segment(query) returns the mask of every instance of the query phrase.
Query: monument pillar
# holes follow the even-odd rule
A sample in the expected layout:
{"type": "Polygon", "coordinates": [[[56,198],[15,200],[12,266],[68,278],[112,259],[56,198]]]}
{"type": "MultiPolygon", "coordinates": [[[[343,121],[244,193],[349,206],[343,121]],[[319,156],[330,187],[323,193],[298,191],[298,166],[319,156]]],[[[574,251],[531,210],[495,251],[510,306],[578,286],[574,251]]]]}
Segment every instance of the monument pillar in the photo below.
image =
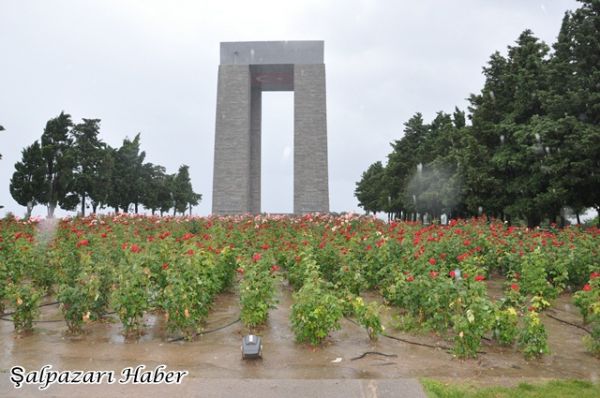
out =
{"type": "Polygon", "coordinates": [[[213,178],[213,213],[220,214],[237,214],[249,212],[250,187],[251,143],[250,137],[251,103],[250,69],[248,65],[219,65],[216,122],[216,129],[213,178]]]}
{"type": "Polygon", "coordinates": [[[250,135],[250,191],[249,212],[253,214],[257,214],[261,212],[261,131],[262,93],[260,89],[256,88],[252,88],[251,95],[251,99],[250,112],[251,116],[250,135]]]}
{"type": "Polygon", "coordinates": [[[305,64],[301,65],[294,65],[294,214],[329,211],[328,173],[327,150],[326,105],[325,64],[305,64]]]}
{"type": "Polygon", "coordinates": [[[294,91],[294,213],[329,212],[326,110],[325,66],[323,60],[323,41],[287,41],[282,42],[241,42],[221,43],[221,64],[219,68],[217,102],[213,183],[213,214],[237,214],[248,213],[257,214],[261,212],[261,133],[262,91],[294,91]]]}

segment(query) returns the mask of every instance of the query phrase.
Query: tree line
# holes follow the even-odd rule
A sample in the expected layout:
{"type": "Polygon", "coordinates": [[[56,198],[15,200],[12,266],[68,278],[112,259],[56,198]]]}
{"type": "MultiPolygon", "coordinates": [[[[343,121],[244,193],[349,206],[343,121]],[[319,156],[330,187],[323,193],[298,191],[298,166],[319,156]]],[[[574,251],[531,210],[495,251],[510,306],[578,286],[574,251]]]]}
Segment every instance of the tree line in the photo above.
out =
{"type": "Polygon", "coordinates": [[[48,121],[40,139],[22,150],[22,159],[15,164],[15,171],[10,182],[10,193],[16,202],[27,208],[26,218],[30,216],[35,204],[47,205],[48,217],[53,217],[57,207],[67,210],[74,210],[80,205],[82,217],[86,212],[86,208],[91,207],[93,213],[102,208],[109,207],[117,211],[138,213],[140,206],[162,215],[166,212],[184,213],[200,202],[201,196],[192,190],[188,165],[182,165],[176,174],[167,174],[165,167],[144,161],[146,154],[140,150],[140,133],[132,139],[125,138],[120,148],[113,148],[100,139],[100,119],[82,119],[82,123],[74,124],[69,114],[62,113],[48,121]]]}
{"type": "MultiPolygon", "coordinates": [[[[0,132],[4,130],[5,130],[3,126],[1,124],[0,126],[0,132]]],[[[2,205],[0,205],[0,209],[1,209],[5,206],[2,205]]],[[[2,154],[0,154],[0,161],[2,158],[2,154]]]]}
{"type": "Polygon", "coordinates": [[[600,2],[596,0],[580,0],[580,8],[565,13],[557,40],[551,48],[534,36],[530,30],[525,30],[508,50],[506,57],[495,51],[483,69],[485,84],[479,93],[470,95],[468,113],[456,108],[452,115],[440,111],[428,124],[418,112],[405,123],[403,137],[391,143],[392,148],[385,165],[380,161],[370,165],[356,184],[355,196],[366,212],[387,212],[390,218],[416,219],[416,215],[463,217],[482,213],[511,222],[517,219],[526,221],[529,226],[539,225],[543,220],[564,222],[564,209],[570,207],[577,217],[588,208],[600,209],[600,2]]]}

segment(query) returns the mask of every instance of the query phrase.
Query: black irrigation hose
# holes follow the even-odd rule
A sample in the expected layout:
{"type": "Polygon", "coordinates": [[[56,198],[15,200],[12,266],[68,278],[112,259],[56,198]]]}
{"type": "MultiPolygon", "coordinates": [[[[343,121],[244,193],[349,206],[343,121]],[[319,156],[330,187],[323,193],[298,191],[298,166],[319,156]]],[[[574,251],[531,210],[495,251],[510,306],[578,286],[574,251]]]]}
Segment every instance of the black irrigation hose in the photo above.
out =
{"type": "Polygon", "coordinates": [[[38,308],[45,307],[45,306],[49,306],[59,304],[61,303],[59,301],[55,301],[53,302],[47,303],[39,305],[38,308]]]}
{"type": "MultiPolygon", "coordinates": [[[[36,323],[52,323],[65,322],[65,319],[58,319],[56,320],[34,320],[31,322],[36,323]]],[[[13,312],[9,312],[11,313],[6,313],[1,316],[0,315],[0,320],[6,321],[9,322],[14,322],[14,320],[10,318],[6,318],[4,317],[12,315],[15,313],[13,312]]],[[[57,304],[60,302],[55,302],[51,303],[47,303],[39,306],[40,307],[57,304]]],[[[111,315],[117,313],[113,311],[105,314],[103,315],[111,315]]]]}
{"type": "Polygon", "coordinates": [[[589,334],[591,334],[591,331],[584,327],[580,325],[561,319],[554,316],[548,313],[546,315],[550,318],[562,323],[578,328],[588,333],[589,334]]]}
{"type": "MultiPolygon", "coordinates": [[[[199,333],[199,335],[203,335],[208,334],[219,331],[231,326],[240,321],[241,321],[241,318],[237,318],[237,319],[225,325],[206,331],[199,333]]],[[[167,341],[171,343],[184,340],[186,338],[182,336],[167,341]]]]}
{"type": "MultiPolygon", "coordinates": [[[[451,347],[439,345],[434,345],[425,343],[421,343],[401,338],[383,333],[382,332],[381,336],[398,341],[413,345],[431,348],[436,349],[443,349],[447,351],[451,351],[452,349],[451,347]]],[[[346,318],[347,320],[356,325],[362,327],[359,323],[347,317],[346,318]]],[[[486,351],[477,351],[478,354],[486,354],[486,351]]]]}
{"type": "MultiPolygon", "coordinates": [[[[56,301],[54,302],[52,302],[39,305],[38,308],[40,308],[53,305],[60,304],[60,302],[56,301]]],[[[14,311],[10,312],[4,313],[0,315],[0,318],[4,318],[3,317],[12,315],[16,312],[14,311]]]]}
{"type": "MultiPolygon", "coordinates": [[[[37,323],[48,323],[63,322],[66,320],[64,319],[60,319],[56,320],[35,320],[32,322],[37,323]]],[[[109,315],[116,314],[116,312],[112,311],[114,312],[111,312],[104,314],[104,316],[109,315]]]]}
{"type": "Polygon", "coordinates": [[[364,358],[365,357],[370,354],[373,355],[378,355],[387,357],[391,357],[395,358],[398,356],[395,354],[388,354],[376,351],[366,351],[368,352],[364,352],[362,355],[349,359],[352,361],[364,358]]]}
{"type": "MultiPolygon", "coordinates": [[[[59,320],[34,320],[31,322],[36,323],[50,323],[63,322],[66,320],[62,319],[57,319],[59,320]]],[[[14,320],[10,318],[5,318],[3,315],[0,319],[1,320],[9,322],[14,322],[14,320]]],[[[5,316],[12,315],[10,314],[6,314],[5,316]]]]}
{"type": "MultiPolygon", "coordinates": [[[[449,347],[439,346],[430,345],[425,343],[420,343],[400,338],[382,333],[381,335],[388,338],[414,345],[422,346],[431,348],[435,348],[450,349],[449,347]]],[[[362,327],[359,323],[350,318],[346,317],[346,319],[357,326],[362,327]]]]}
{"type": "Polygon", "coordinates": [[[65,322],[65,320],[63,319],[59,319],[55,320],[34,320],[31,322],[36,323],[50,323],[65,322]]]}
{"type": "MultiPolygon", "coordinates": [[[[452,353],[453,348],[446,346],[438,345],[434,345],[423,343],[416,342],[393,336],[385,334],[382,334],[382,336],[409,344],[426,347],[436,349],[443,349],[447,351],[445,352],[452,353]]],[[[485,351],[476,351],[477,354],[487,354],[487,352],[485,351]]]]}
{"type": "MultiPolygon", "coordinates": [[[[390,335],[386,334],[380,334],[384,337],[398,341],[413,345],[431,348],[436,349],[443,349],[448,351],[453,349],[450,347],[439,345],[434,345],[425,343],[421,343],[405,339],[390,335]]],[[[486,353],[484,352],[477,352],[480,353],[486,353]]]]}

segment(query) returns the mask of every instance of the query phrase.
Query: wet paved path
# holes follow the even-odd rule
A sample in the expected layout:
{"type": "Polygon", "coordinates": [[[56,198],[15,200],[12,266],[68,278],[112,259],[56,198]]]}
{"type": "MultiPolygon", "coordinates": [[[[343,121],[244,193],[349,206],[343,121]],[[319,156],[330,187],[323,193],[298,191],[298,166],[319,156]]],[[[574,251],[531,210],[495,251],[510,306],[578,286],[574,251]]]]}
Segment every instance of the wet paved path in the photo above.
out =
{"type": "Polygon", "coordinates": [[[147,397],[162,396],[216,398],[227,397],[294,398],[298,397],[351,398],[426,397],[423,389],[416,379],[385,379],[377,380],[333,379],[309,380],[285,379],[187,379],[180,385],[120,385],[116,384],[108,385],[90,385],[80,386],[54,385],[43,391],[39,391],[36,386],[28,385],[18,390],[10,383],[7,373],[0,377],[0,389],[2,397],[83,397],[87,398],[106,397],[147,397]]]}

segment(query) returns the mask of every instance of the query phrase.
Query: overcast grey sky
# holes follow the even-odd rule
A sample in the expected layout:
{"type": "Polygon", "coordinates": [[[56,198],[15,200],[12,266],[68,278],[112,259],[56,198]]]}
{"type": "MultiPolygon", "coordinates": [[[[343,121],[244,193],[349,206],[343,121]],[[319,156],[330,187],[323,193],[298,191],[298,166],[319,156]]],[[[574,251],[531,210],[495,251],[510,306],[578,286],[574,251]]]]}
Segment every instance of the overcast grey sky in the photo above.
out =
{"type": "MultiPolygon", "coordinates": [[[[373,161],[384,160],[390,149],[389,143],[402,136],[403,122],[420,110],[428,122],[439,109],[450,113],[455,106],[465,109],[467,96],[483,87],[481,70],[494,50],[504,53],[526,27],[550,45],[556,38],[564,12],[579,7],[574,0],[386,1],[367,0],[251,1],[149,1],[107,0],[99,1],[0,0],[0,122],[7,130],[0,133],[0,205],[20,216],[25,212],[9,195],[9,181],[23,148],[39,138],[47,120],[66,110],[77,123],[83,118],[101,118],[101,139],[113,146],[119,146],[123,138],[140,132],[147,160],[164,166],[172,173],[182,164],[189,164],[194,189],[204,197],[194,214],[207,215],[211,208],[214,132],[219,41],[324,40],[327,84],[330,196],[331,211],[361,211],[352,193],[361,174],[373,161]]],[[[288,212],[292,210],[293,93],[263,93],[263,212],[288,212]]],[[[33,214],[45,215],[45,208],[37,205],[33,214]]]]}

